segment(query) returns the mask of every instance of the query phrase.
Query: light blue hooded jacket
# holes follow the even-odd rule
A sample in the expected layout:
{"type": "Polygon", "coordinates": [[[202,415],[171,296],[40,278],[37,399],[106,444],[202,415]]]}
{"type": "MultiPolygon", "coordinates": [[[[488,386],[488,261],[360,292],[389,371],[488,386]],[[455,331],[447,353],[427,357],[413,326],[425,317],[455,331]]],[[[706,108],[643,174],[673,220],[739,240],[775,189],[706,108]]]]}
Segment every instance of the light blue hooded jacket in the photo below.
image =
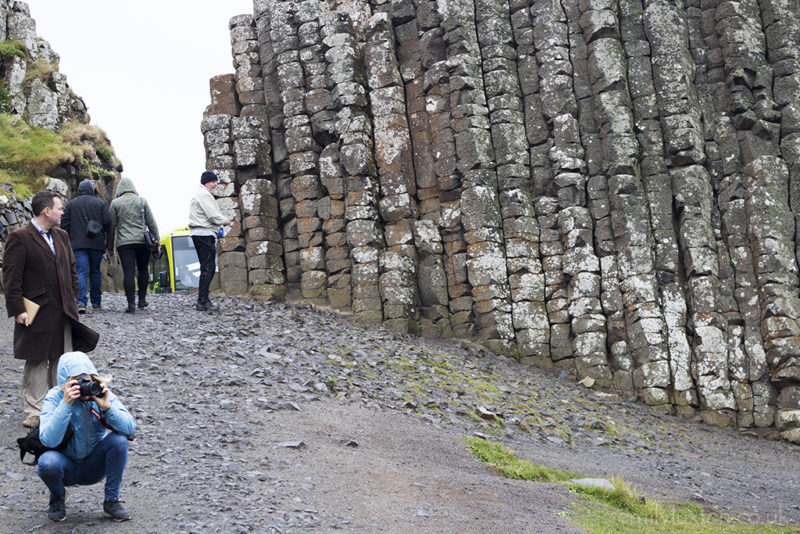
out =
{"type": "MultiPolygon", "coordinates": [[[[97,375],[96,368],[84,352],[70,352],[62,355],[58,363],[57,386],[51,389],[44,398],[40,418],[40,427],[39,438],[43,445],[53,448],[60,444],[68,425],[72,425],[74,434],[62,454],[75,461],[80,462],[87,457],[109,432],[89,410],[93,406],[99,413],[101,408],[93,401],[83,401],[76,399],[71,405],[63,400],[63,387],[69,378],[84,374],[97,375]]],[[[109,391],[111,406],[103,415],[108,425],[121,434],[128,436],[134,435],[136,424],[135,420],[115,395],[109,391]]]]}

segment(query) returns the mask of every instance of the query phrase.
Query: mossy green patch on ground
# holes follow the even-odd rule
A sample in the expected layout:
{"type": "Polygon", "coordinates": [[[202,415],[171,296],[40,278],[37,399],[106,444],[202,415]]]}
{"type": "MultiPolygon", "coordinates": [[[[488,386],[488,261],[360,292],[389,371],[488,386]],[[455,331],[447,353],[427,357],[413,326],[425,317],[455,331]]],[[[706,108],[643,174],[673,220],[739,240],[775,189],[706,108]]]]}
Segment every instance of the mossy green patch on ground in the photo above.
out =
{"type": "Polygon", "coordinates": [[[516,458],[512,452],[501,444],[475,437],[465,437],[469,450],[481,461],[494,468],[508,478],[544,482],[559,482],[581,477],[582,475],[572,472],[554,469],[539,465],[533,464],[529,461],[516,458]]]}
{"type": "MultiPolygon", "coordinates": [[[[568,488],[583,499],[573,505],[573,513],[568,516],[574,523],[592,533],[607,534],[661,534],[665,533],[688,534],[736,533],[751,534],[776,534],[800,532],[797,527],[770,523],[757,524],[707,511],[693,503],[668,502],[662,504],[647,498],[630,487],[623,479],[616,477],[611,480],[615,490],[593,487],[585,487],[569,483],[568,488]]],[[[533,464],[526,460],[517,458],[510,450],[498,443],[475,437],[465,437],[467,447],[479,460],[495,469],[508,478],[544,482],[566,482],[584,475],[533,464]]]]}
{"type": "Polygon", "coordinates": [[[612,490],[582,487],[571,484],[570,489],[585,499],[574,505],[574,512],[570,517],[577,525],[593,533],[636,534],[660,534],[664,533],[687,534],[715,534],[720,533],[753,534],[794,533],[798,532],[798,527],[768,523],[755,524],[704,510],[696,504],[675,502],[659,503],[646,498],[634,490],[618,477],[611,480],[616,489],[612,490]]]}

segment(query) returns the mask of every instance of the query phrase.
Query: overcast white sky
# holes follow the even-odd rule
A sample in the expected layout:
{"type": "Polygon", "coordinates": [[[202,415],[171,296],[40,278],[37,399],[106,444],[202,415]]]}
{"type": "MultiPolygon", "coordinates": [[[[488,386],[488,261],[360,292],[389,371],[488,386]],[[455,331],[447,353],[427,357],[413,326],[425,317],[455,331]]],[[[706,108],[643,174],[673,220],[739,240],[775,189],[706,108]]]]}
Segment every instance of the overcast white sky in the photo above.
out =
{"type": "Polygon", "coordinates": [[[92,123],[105,131],[124,167],[123,176],[132,179],[139,193],[147,199],[153,209],[161,235],[187,223],[190,198],[205,167],[205,158],[200,124],[203,112],[210,101],[208,80],[215,75],[233,73],[228,22],[232,16],[253,13],[253,0],[140,0],[133,2],[106,0],[27,0],[39,37],[46,39],[60,56],[60,72],[66,75],[69,85],[87,104],[92,123]]]}

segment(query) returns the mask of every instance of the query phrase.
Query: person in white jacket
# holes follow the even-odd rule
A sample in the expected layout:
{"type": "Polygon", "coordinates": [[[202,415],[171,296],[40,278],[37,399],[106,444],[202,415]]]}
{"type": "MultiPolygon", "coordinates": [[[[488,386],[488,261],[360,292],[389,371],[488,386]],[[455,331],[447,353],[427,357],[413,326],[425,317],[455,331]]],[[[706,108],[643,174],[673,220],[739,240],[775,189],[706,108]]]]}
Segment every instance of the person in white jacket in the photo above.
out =
{"type": "Polygon", "coordinates": [[[189,218],[190,235],[197,253],[200,264],[200,273],[198,293],[198,299],[194,309],[201,311],[218,311],[218,306],[212,303],[209,297],[209,289],[216,267],[216,238],[219,228],[223,225],[230,225],[231,221],[222,214],[212,193],[219,181],[218,177],[214,172],[206,170],[202,173],[199,187],[191,200],[189,218]]]}

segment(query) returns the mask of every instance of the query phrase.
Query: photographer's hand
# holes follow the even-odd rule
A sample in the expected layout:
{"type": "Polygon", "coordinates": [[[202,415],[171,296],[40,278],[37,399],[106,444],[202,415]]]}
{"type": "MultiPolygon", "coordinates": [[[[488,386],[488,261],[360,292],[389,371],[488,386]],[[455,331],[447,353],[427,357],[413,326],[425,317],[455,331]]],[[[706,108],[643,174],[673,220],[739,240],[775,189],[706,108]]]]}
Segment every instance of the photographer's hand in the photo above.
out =
{"type": "Polygon", "coordinates": [[[65,384],[63,400],[69,404],[73,404],[74,400],[80,398],[80,387],[77,380],[72,379],[65,384]]]}
{"type": "Polygon", "coordinates": [[[111,406],[109,390],[105,384],[102,385],[103,391],[103,397],[92,396],[91,399],[95,401],[103,412],[107,411],[111,406]]]}

